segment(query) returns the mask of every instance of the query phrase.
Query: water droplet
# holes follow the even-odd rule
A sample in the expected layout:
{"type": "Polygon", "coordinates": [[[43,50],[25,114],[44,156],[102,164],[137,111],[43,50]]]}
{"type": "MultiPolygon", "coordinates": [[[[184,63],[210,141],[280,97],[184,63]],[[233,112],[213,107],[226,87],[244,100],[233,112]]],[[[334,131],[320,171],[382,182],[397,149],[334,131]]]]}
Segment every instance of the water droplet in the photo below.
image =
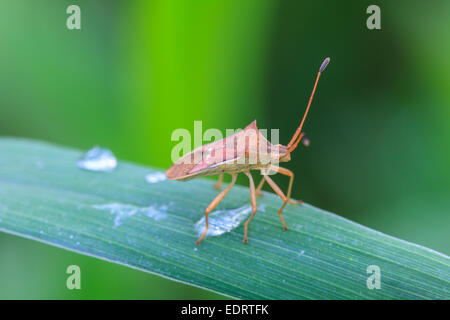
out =
{"type": "Polygon", "coordinates": [[[44,231],[42,230],[40,230],[40,234],[44,234],[44,231]]]}
{"type": "Polygon", "coordinates": [[[68,237],[71,239],[75,238],[74,237],[72,234],[68,237]]]}
{"type": "Polygon", "coordinates": [[[94,147],[87,152],[85,154],[81,160],[79,160],[77,164],[79,168],[92,171],[112,171],[117,165],[117,161],[114,155],[110,150],[98,147],[94,147]]]}
{"type": "Polygon", "coordinates": [[[199,249],[196,247],[194,247],[194,251],[197,251],[199,249]]]}
{"type": "Polygon", "coordinates": [[[141,213],[157,221],[166,218],[167,216],[166,212],[168,207],[165,205],[159,206],[153,205],[146,207],[141,207],[132,205],[116,203],[108,203],[110,204],[97,205],[93,205],[93,208],[101,210],[105,210],[110,212],[110,214],[114,216],[114,224],[116,227],[121,225],[125,219],[129,218],[137,213],[141,213]]]}
{"type": "Polygon", "coordinates": [[[158,172],[153,172],[145,176],[145,180],[149,183],[157,183],[166,180],[166,175],[162,172],[156,171],[158,172]]]}
{"type": "MultiPolygon", "coordinates": [[[[208,217],[209,224],[209,228],[206,237],[213,236],[219,236],[234,229],[239,226],[242,222],[246,220],[247,216],[252,212],[251,206],[244,206],[236,209],[226,210],[219,210],[211,212],[208,217]]],[[[195,228],[199,236],[201,235],[205,228],[205,217],[203,217],[195,224],[195,228]]]]}
{"type": "Polygon", "coordinates": [[[300,255],[303,255],[305,251],[303,250],[301,250],[300,253],[300,255]]]}

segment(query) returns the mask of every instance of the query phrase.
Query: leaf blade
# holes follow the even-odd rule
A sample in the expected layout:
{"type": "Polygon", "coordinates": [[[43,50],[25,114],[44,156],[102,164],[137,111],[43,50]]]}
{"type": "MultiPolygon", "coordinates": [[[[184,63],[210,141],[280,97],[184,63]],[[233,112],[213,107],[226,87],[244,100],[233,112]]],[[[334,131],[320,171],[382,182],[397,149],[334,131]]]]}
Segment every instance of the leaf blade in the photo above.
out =
{"type": "MultiPolygon", "coordinates": [[[[267,193],[257,201],[266,209],[258,212],[249,227],[249,245],[242,244],[243,226],[223,235],[206,239],[198,249],[195,245],[196,235],[194,224],[202,218],[205,208],[217,193],[212,187],[212,181],[198,179],[186,182],[166,181],[154,184],[147,183],[143,177],[154,170],[121,161],[115,171],[108,173],[87,172],[76,167],[76,163],[81,155],[80,151],[23,139],[0,138],[0,231],[8,232],[149,272],[236,298],[269,299],[449,299],[450,265],[448,257],[435,251],[388,236],[309,205],[286,207],[284,216],[290,230],[284,233],[276,213],[282,202],[274,195],[267,193]],[[369,290],[366,285],[367,275],[366,268],[370,265],[379,265],[382,272],[382,290],[369,290]],[[110,212],[94,207],[107,204],[127,205],[129,214],[119,218],[110,212]],[[166,217],[158,221],[154,215],[146,214],[148,208],[165,213],[166,217]]],[[[249,204],[249,193],[246,187],[235,186],[217,209],[235,209],[249,204]]]]}

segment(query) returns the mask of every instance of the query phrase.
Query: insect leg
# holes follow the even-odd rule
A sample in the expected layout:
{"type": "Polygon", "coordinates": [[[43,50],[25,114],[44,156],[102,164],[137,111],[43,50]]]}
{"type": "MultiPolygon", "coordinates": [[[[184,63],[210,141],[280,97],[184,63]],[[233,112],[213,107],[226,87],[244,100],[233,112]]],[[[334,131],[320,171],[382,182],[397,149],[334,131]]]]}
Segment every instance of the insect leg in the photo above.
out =
{"type": "Polygon", "coordinates": [[[208,214],[220,203],[236,182],[237,174],[233,172],[232,176],[232,180],[228,186],[218,194],[216,198],[212,201],[205,211],[205,222],[206,226],[204,231],[197,241],[195,242],[198,246],[202,240],[205,236],[209,227],[208,220],[208,214]]]}
{"type": "Polygon", "coordinates": [[[286,197],[282,191],[269,176],[265,175],[265,179],[266,179],[268,183],[279,197],[281,198],[284,203],[283,205],[278,212],[279,216],[284,228],[284,230],[288,230],[288,228],[282,216],[282,212],[286,203],[287,198],[286,197]]]}
{"type": "Polygon", "coordinates": [[[248,242],[247,238],[248,230],[248,225],[252,218],[253,218],[257,211],[257,207],[256,194],[255,185],[251,174],[248,170],[243,172],[248,176],[249,180],[250,188],[251,204],[252,208],[252,214],[249,219],[245,222],[244,237],[243,242],[246,243],[248,242]]]}
{"type": "Polygon", "coordinates": [[[262,195],[261,190],[264,184],[265,180],[265,177],[264,174],[257,188],[256,189],[256,196],[261,197],[262,195]]]}
{"type": "Polygon", "coordinates": [[[219,176],[219,179],[217,183],[215,185],[214,183],[214,188],[216,189],[220,189],[222,185],[223,181],[224,174],[222,172],[219,176]]]}
{"type": "Polygon", "coordinates": [[[287,203],[292,204],[301,204],[302,202],[303,201],[299,200],[294,201],[290,199],[291,195],[292,188],[294,176],[294,174],[291,170],[284,168],[278,167],[277,170],[278,173],[285,175],[290,177],[288,189],[287,194],[287,203]]]}

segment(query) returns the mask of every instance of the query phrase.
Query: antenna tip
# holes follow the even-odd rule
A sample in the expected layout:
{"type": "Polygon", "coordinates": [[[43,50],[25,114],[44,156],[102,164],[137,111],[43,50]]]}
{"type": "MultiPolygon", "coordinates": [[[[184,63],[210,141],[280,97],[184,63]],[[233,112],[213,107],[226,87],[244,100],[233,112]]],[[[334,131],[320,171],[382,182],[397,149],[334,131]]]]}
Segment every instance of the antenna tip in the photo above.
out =
{"type": "Polygon", "coordinates": [[[324,70],[327,66],[330,61],[330,59],[328,56],[323,62],[320,68],[319,72],[323,72],[324,70]]]}
{"type": "Polygon", "coordinates": [[[306,147],[308,147],[310,145],[310,141],[305,135],[302,140],[303,145],[306,147]]]}

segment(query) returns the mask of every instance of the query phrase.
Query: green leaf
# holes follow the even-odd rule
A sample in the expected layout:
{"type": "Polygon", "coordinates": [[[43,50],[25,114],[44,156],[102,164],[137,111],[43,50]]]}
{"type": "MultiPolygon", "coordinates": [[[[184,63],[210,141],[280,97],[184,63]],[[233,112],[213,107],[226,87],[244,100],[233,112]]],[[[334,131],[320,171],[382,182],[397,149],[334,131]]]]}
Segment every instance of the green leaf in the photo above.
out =
{"type": "MultiPolygon", "coordinates": [[[[276,195],[269,193],[258,199],[260,209],[249,226],[249,244],[242,244],[243,225],[221,235],[208,237],[198,248],[194,243],[198,235],[194,225],[203,217],[205,208],[217,193],[210,180],[198,179],[186,182],[166,181],[147,183],[144,177],[155,169],[120,161],[113,172],[92,172],[79,169],[76,164],[83,152],[25,139],[1,138],[0,142],[0,230],[159,275],[236,298],[267,299],[449,299],[450,267],[449,257],[429,249],[388,236],[309,205],[287,205],[283,215],[290,229],[284,233],[277,212],[282,203],[276,195]],[[367,289],[368,274],[367,268],[372,265],[380,267],[381,289],[367,289]]],[[[249,200],[248,188],[236,186],[217,208],[224,216],[232,210],[248,212],[249,200]]]]}

